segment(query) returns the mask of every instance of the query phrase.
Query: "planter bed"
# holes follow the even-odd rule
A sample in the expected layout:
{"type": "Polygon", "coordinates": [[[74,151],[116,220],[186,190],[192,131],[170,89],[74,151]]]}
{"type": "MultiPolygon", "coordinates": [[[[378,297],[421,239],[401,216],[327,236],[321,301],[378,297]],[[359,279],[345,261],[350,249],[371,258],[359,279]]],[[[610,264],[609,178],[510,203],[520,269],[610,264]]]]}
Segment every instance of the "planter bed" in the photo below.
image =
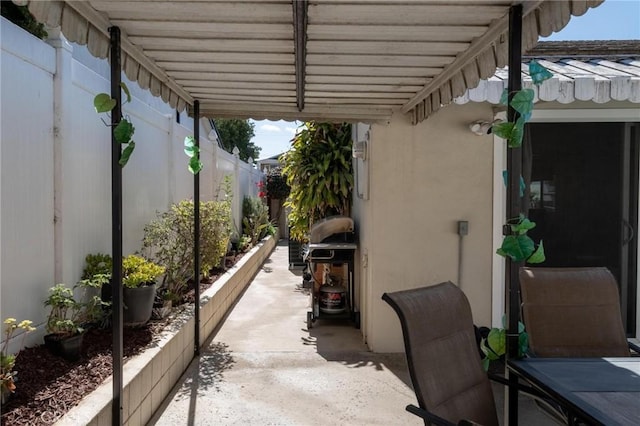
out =
{"type": "MultiPolygon", "coordinates": [[[[123,367],[123,379],[124,385],[122,397],[124,423],[131,425],[146,424],[184,372],[193,358],[194,346],[194,322],[192,305],[183,305],[183,309],[179,309],[168,318],[166,326],[153,341],[150,347],[139,354],[127,359],[123,367]]],[[[277,243],[274,237],[268,237],[248,252],[232,267],[221,276],[206,290],[200,296],[200,327],[201,345],[209,337],[262,265],[277,243]]],[[[57,425],[103,425],[111,424],[112,415],[112,379],[110,375],[99,387],[89,394],[55,423],[57,425]]],[[[67,383],[69,387],[75,383],[67,383]]]]}

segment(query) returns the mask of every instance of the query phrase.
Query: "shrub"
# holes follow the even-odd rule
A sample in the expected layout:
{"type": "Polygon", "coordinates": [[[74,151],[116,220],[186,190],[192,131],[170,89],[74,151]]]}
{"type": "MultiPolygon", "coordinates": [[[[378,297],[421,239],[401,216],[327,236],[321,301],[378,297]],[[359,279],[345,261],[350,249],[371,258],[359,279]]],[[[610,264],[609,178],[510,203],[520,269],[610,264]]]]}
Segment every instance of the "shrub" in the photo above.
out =
{"type": "Polygon", "coordinates": [[[129,288],[135,288],[144,286],[148,284],[154,284],[157,278],[165,272],[165,268],[147,260],[140,256],[134,255],[130,255],[123,258],[122,267],[123,276],[122,279],[123,286],[129,288]]]}
{"type": "Polygon", "coordinates": [[[110,277],[112,272],[112,259],[110,255],[106,254],[96,253],[98,254],[88,254],[85,259],[85,267],[82,275],[82,279],[90,279],[98,275],[106,275],[110,277]]]}
{"type": "Polygon", "coordinates": [[[245,197],[243,201],[243,233],[251,238],[251,244],[255,244],[267,235],[267,229],[270,224],[268,216],[268,208],[259,197],[245,197]]]}
{"type": "MultiPolygon", "coordinates": [[[[184,200],[177,204],[172,205],[170,211],[158,214],[157,218],[144,228],[143,249],[151,260],[167,269],[161,286],[173,299],[183,295],[186,290],[188,280],[193,277],[194,266],[193,262],[194,232],[193,226],[194,210],[193,200],[184,200]]],[[[231,197],[227,196],[224,201],[200,202],[201,231],[200,240],[200,253],[201,269],[204,276],[208,275],[210,270],[219,265],[226,253],[232,230],[231,203],[231,197]]],[[[226,185],[226,194],[229,194],[228,189],[229,185],[226,185]]]]}

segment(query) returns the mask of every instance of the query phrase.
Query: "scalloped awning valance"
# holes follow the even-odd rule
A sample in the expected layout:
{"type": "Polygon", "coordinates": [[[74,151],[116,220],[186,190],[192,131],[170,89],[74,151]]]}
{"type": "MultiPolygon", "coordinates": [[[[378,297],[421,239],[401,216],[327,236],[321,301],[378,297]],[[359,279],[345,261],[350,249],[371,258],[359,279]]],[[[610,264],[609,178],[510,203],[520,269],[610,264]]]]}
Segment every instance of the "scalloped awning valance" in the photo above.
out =
{"type": "MultiPolygon", "coordinates": [[[[262,1],[88,1],[29,1],[28,6],[35,18],[51,27],[59,27],[68,40],[86,46],[95,57],[106,58],[109,51],[108,27],[119,26],[122,32],[122,65],[126,76],[181,111],[198,99],[204,116],[223,117],[373,122],[388,120],[395,111],[410,114],[414,123],[421,121],[506,65],[508,55],[507,36],[509,7],[516,2],[508,0],[465,0],[453,2],[442,0],[399,2],[374,0],[342,1],[337,0],[299,1],[284,0],[262,1]]],[[[603,0],[524,0],[523,51],[533,48],[540,36],[546,36],[563,28],[572,15],[581,15],[603,0]]]]}

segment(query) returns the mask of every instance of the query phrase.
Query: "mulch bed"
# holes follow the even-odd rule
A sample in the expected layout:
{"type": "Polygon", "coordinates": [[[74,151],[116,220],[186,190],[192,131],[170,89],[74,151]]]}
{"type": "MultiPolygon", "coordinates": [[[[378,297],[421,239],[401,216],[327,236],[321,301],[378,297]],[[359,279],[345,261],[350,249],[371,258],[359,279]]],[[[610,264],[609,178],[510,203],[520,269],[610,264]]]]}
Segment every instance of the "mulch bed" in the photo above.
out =
{"type": "MultiPolygon", "coordinates": [[[[28,425],[32,426],[53,424],[72,408],[78,404],[82,398],[96,389],[112,374],[112,330],[90,329],[84,336],[82,357],[77,361],[70,362],[51,354],[43,345],[22,350],[16,360],[15,369],[18,373],[17,390],[1,408],[1,425],[12,426],[28,425]]],[[[143,327],[124,329],[124,360],[140,353],[155,343],[162,331],[170,322],[169,318],[153,320],[143,327]]],[[[208,279],[201,282],[200,288],[201,292],[206,291],[225,271],[213,271],[208,279]]],[[[232,266],[244,255],[240,254],[233,257],[227,257],[226,264],[227,269],[232,266]]],[[[195,300],[193,287],[184,297],[185,302],[192,304],[195,300]]]]}

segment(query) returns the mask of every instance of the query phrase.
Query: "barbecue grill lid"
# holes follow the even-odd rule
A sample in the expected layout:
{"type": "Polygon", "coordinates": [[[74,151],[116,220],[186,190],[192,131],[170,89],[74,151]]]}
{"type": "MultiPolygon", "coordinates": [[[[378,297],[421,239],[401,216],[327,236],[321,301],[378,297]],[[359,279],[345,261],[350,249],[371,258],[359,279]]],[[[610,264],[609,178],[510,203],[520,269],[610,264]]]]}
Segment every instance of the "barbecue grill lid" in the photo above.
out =
{"type": "Polygon", "coordinates": [[[338,216],[331,216],[323,219],[315,223],[310,230],[310,243],[320,243],[326,238],[334,234],[354,231],[354,221],[350,217],[337,215],[338,216]]]}

